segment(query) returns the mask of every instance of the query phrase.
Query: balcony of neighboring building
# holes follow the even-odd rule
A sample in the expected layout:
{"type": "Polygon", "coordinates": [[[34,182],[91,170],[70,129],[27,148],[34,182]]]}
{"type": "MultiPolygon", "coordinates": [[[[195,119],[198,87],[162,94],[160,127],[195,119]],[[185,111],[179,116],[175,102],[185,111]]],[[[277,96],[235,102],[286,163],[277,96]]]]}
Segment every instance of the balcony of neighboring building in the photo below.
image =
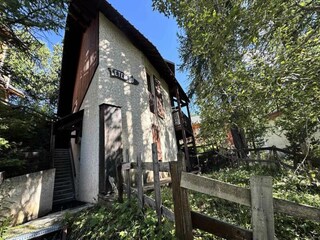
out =
{"type": "Polygon", "coordinates": [[[178,139],[181,139],[182,137],[181,129],[182,130],[184,129],[186,132],[186,137],[192,136],[192,128],[191,119],[186,116],[182,111],[181,114],[181,120],[180,118],[179,109],[173,109],[172,114],[173,116],[173,120],[176,133],[178,139]]]}

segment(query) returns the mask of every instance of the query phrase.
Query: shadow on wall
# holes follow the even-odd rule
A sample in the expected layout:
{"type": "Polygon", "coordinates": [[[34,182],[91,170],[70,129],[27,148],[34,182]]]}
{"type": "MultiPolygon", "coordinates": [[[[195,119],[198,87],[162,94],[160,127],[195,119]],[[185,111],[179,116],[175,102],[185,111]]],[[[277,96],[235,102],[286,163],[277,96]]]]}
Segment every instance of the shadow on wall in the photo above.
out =
{"type": "MultiPolygon", "coordinates": [[[[163,153],[162,160],[167,161],[174,160],[176,149],[176,143],[172,120],[170,98],[166,99],[166,114],[165,119],[160,119],[150,112],[149,105],[149,96],[146,72],[147,70],[151,77],[158,75],[156,70],[139,49],[135,48],[122,32],[110,23],[101,19],[99,30],[99,77],[97,90],[98,100],[98,105],[103,104],[107,104],[121,107],[122,119],[122,138],[124,158],[126,161],[127,151],[131,162],[136,161],[137,155],[142,153],[142,161],[147,162],[152,162],[152,154],[151,145],[153,141],[152,132],[152,124],[164,129],[160,132],[163,153]],[[126,77],[133,76],[140,84],[135,85],[110,77],[108,68],[116,69],[124,73],[126,77]]],[[[162,91],[168,92],[168,87],[162,87],[162,91]]],[[[159,80],[161,76],[156,76],[159,80]]]]}
{"type": "MultiPolygon", "coordinates": [[[[144,133],[147,126],[143,126],[143,122],[149,121],[142,116],[146,116],[145,112],[148,108],[148,99],[145,75],[145,70],[142,64],[141,53],[139,52],[135,55],[135,59],[130,59],[129,53],[127,54],[125,50],[121,51],[118,51],[117,60],[116,62],[113,58],[110,57],[115,50],[116,49],[111,48],[109,42],[105,41],[101,41],[100,63],[99,68],[100,74],[98,90],[99,104],[104,103],[121,107],[122,117],[122,141],[124,149],[129,149],[130,158],[135,159],[138,153],[141,153],[144,148],[144,143],[145,139],[144,133]],[[109,67],[118,69],[128,75],[133,75],[138,81],[140,85],[133,85],[117,79],[110,79],[108,69],[109,67]],[[133,67],[136,62],[138,67],[133,67]],[[118,61],[119,65],[115,65],[118,61]]],[[[151,130],[151,123],[150,125],[150,132],[151,130]]]]}
{"type": "Polygon", "coordinates": [[[4,180],[0,186],[0,223],[7,218],[9,218],[12,225],[20,224],[30,220],[35,219],[44,215],[51,211],[52,209],[53,190],[54,186],[55,169],[49,169],[51,170],[42,171],[7,179],[4,180]]]}

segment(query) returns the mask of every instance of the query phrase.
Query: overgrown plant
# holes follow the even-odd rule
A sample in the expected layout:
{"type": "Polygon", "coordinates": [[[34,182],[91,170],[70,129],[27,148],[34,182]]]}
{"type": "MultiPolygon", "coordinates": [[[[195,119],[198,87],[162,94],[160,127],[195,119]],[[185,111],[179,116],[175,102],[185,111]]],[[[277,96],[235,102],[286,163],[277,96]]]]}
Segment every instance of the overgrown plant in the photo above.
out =
{"type": "Polygon", "coordinates": [[[81,212],[75,215],[70,215],[66,216],[65,221],[70,230],[67,237],[69,239],[173,239],[174,233],[173,225],[164,220],[159,228],[157,225],[157,220],[155,212],[147,209],[143,212],[139,209],[136,202],[133,199],[131,202],[117,203],[113,203],[109,205],[97,205],[94,207],[81,212]]]}

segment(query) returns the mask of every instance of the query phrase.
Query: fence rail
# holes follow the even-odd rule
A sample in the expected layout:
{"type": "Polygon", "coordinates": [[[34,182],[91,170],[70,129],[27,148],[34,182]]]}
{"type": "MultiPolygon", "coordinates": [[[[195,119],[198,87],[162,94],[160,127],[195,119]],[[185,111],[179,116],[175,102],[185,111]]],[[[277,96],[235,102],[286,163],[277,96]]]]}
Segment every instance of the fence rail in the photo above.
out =
{"type": "Polygon", "coordinates": [[[122,163],[118,170],[118,176],[120,176],[119,196],[119,200],[123,199],[123,190],[126,189],[127,196],[130,200],[132,192],[137,196],[140,207],[148,206],[156,211],[159,225],[162,217],[175,222],[176,235],[178,239],[193,239],[192,229],[200,229],[220,237],[231,239],[274,239],[274,212],[280,212],[295,217],[307,219],[320,222],[320,209],[272,197],[272,178],[267,176],[254,176],[250,178],[250,189],[237,186],[213,179],[188,173],[186,172],[183,155],[178,155],[178,161],[166,163],[158,162],[157,155],[156,145],[152,144],[152,150],[153,162],[143,163],[140,155],[137,156],[137,160],[134,164],[129,162],[128,151],[126,154],[126,162],[122,163]],[[188,191],[193,191],[198,192],[250,207],[252,216],[252,231],[197,212],[191,211],[189,204],[188,191]],[[160,186],[161,186],[160,176],[159,171],[171,173],[171,186],[173,197],[174,211],[162,205],[160,186]],[[143,173],[144,170],[153,171],[154,175],[154,183],[155,199],[144,194],[143,173]],[[129,173],[130,169],[135,169],[136,179],[136,188],[131,188],[131,179],[129,173]],[[122,171],[125,171],[126,183],[122,177],[122,171]]]}

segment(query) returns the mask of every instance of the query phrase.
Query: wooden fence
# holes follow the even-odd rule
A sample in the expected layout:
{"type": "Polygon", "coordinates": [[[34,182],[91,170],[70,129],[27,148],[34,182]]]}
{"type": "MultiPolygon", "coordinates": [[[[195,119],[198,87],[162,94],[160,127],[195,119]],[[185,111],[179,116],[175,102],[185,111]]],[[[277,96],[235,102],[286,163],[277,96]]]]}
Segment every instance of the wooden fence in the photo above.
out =
{"type": "MultiPolygon", "coordinates": [[[[301,154],[291,152],[285,149],[281,149],[274,146],[269,147],[254,148],[240,149],[242,150],[234,149],[226,149],[222,148],[218,149],[214,149],[207,151],[198,153],[197,155],[191,156],[191,159],[196,159],[204,169],[209,168],[204,163],[204,161],[207,161],[207,165],[212,165],[223,166],[226,164],[233,166],[238,166],[243,163],[249,164],[250,163],[260,163],[264,165],[272,164],[278,167],[282,166],[283,167],[291,169],[296,169],[296,162],[292,161],[292,165],[282,161],[279,155],[282,154],[294,156],[300,156],[305,157],[301,154]],[[257,158],[251,156],[247,157],[240,157],[239,153],[244,151],[245,152],[251,152],[255,154],[257,158]],[[265,153],[263,158],[261,158],[261,153],[265,153]]],[[[205,145],[205,147],[209,147],[212,145],[205,145]]]]}
{"type": "Polygon", "coordinates": [[[152,144],[152,154],[153,162],[142,162],[141,155],[137,156],[136,162],[130,162],[128,152],[126,152],[126,161],[119,166],[118,171],[118,175],[119,179],[118,183],[119,195],[119,201],[123,201],[124,187],[129,200],[134,193],[138,199],[138,204],[142,209],[146,206],[150,207],[155,210],[157,214],[158,222],[160,224],[162,215],[169,220],[174,222],[174,213],[168,208],[162,205],[161,194],[161,185],[170,182],[167,178],[163,181],[160,180],[160,172],[170,172],[169,162],[160,162],[158,161],[156,144],[152,144]],[[150,189],[150,186],[144,186],[143,171],[153,171],[154,178],[153,187],[154,191],[155,199],[152,198],[143,193],[145,189],[150,189]],[[135,188],[131,187],[133,185],[131,181],[130,170],[135,169],[135,188]],[[124,178],[122,173],[124,172],[124,178]]]}
{"type": "Polygon", "coordinates": [[[250,178],[250,189],[236,186],[216,180],[186,172],[184,161],[182,155],[178,155],[178,161],[166,163],[158,163],[156,145],[152,144],[153,162],[149,163],[143,162],[140,156],[137,157],[137,161],[133,163],[128,162],[128,157],[126,158],[127,162],[122,164],[118,169],[119,183],[119,200],[122,201],[123,197],[123,185],[130,200],[131,192],[135,193],[138,198],[139,206],[142,208],[146,205],[156,210],[159,224],[160,224],[162,215],[175,223],[176,235],[178,239],[193,239],[192,229],[200,229],[220,237],[231,239],[274,239],[275,234],[274,227],[274,212],[284,213],[291,216],[320,222],[320,209],[283,200],[272,197],[272,178],[268,176],[255,176],[250,178]],[[250,207],[252,216],[252,230],[248,230],[197,212],[191,211],[189,204],[188,191],[195,191],[250,207]],[[171,184],[174,206],[174,212],[162,205],[159,171],[171,173],[171,184]],[[143,193],[143,170],[149,170],[154,172],[154,182],[155,200],[149,197],[143,193]],[[130,169],[136,169],[136,189],[131,188],[131,179],[129,175],[130,169]],[[126,184],[123,183],[121,171],[125,171],[126,184]]]}

